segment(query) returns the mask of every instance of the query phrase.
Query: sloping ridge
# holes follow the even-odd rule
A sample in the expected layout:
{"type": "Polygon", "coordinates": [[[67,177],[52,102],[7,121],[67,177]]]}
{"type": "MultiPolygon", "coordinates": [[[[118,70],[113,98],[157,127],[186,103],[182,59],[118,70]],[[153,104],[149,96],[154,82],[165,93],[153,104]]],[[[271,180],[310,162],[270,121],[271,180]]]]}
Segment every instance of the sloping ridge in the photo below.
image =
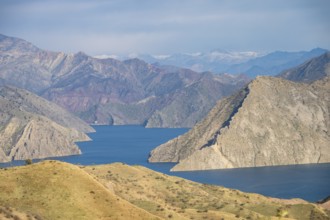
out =
{"type": "Polygon", "coordinates": [[[330,81],[328,77],[319,82],[318,81],[310,85],[291,82],[286,80],[270,77],[258,77],[248,85],[249,93],[237,99],[237,95],[223,100],[209,113],[203,121],[187,133],[158,147],[151,152],[150,162],[180,162],[171,170],[175,171],[186,170],[200,170],[225,168],[248,167],[330,162],[329,109],[329,95],[330,81]],[[242,105],[235,114],[234,102],[237,108],[242,105]],[[230,123],[224,124],[229,119],[230,123]]]}
{"type": "Polygon", "coordinates": [[[243,76],[235,77],[223,74],[219,75],[208,73],[203,74],[183,68],[148,64],[141,60],[137,59],[122,61],[111,59],[99,59],[91,57],[81,52],[74,54],[66,54],[42,50],[23,40],[1,35],[0,40],[0,85],[11,85],[29,90],[55,103],[73,113],[90,124],[107,125],[139,124],[151,127],[191,127],[204,116],[214,105],[219,99],[239,90],[249,79],[243,76]]]}
{"type": "Polygon", "coordinates": [[[307,61],[304,63],[294,68],[284,71],[280,74],[278,76],[282,78],[287,79],[292,81],[310,83],[319,80],[327,76],[330,76],[330,52],[327,52],[322,55],[307,61]]]}
{"type": "Polygon", "coordinates": [[[188,157],[197,150],[207,147],[213,144],[217,136],[221,133],[221,129],[227,126],[233,117],[241,106],[247,96],[249,92],[248,86],[246,87],[239,92],[238,92],[232,96],[223,99],[217,103],[217,104],[202,121],[196,124],[190,131],[185,134],[178,137],[156,148],[150,153],[149,162],[177,162],[188,157]]]}

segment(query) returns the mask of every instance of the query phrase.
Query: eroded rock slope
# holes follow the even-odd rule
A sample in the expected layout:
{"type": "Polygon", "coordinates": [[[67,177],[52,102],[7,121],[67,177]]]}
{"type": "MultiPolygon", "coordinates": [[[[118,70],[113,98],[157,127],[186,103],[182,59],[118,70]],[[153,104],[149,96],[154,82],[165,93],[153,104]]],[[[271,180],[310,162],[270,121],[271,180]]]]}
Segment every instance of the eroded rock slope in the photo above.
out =
{"type": "Polygon", "coordinates": [[[5,86],[0,88],[0,112],[1,116],[0,121],[0,162],[5,162],[13,160],[18,160],[49,157],[54,156],[63,156],[67,155],[80,154],[80,150],[74,142],[89,140],[88,136],[83,132],[91,132],[94,130],[84,122],[63,109],[52,103],[25,90],[5,86]]]}

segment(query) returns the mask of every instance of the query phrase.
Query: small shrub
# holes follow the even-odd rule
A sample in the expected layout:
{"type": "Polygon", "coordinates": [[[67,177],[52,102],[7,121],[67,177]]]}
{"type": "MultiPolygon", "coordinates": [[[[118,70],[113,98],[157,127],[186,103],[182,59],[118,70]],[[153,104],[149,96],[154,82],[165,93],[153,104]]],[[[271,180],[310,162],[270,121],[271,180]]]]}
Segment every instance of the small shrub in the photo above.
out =
{"type": "Polygon", "coordinates": [[[13,219],[16,220],[21,220],[21,218],[19,218],[19,217],[15,215],[13,219]]]}
{"type": "Polygon", "coordinates": [[[25,165],[31,165],[33,163],[32,159],[29,159],[25,160],[25,165]]]}

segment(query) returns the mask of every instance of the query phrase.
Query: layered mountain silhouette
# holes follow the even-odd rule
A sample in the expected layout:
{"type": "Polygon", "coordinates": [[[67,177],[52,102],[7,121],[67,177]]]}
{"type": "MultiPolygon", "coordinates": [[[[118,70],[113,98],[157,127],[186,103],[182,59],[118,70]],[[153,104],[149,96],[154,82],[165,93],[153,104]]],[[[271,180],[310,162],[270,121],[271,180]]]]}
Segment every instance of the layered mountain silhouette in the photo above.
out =
{"type": "Polygon", "coordinates": [[[330,75],[330,52],[328,52],[320,56],[307,61],[304,63],[294,68],[284,71],[280,74],[279,73],[279,77],[287,79],[292,81],[310,83],[317,80],[324,78],[330,75]]]}
{"type": "Polygon", "coordinates": [[[13,160],[18,160],[70,155],[82,153],[75,142],[89,140],[88,136],[84,133],[95,131],[91,127],[81,120],[65,110],[54,104],[25,90],[5,86],[0,88],[0,112],[1,116],[0,121],[0,162],[7,162],[13,160]]]}
{"type": "Polygon", "coordinates": [[[251,51],[245,52],[236,52],[221,50],[215,50],[204,53],[184,54],[180,53],[176,54],[159,56],[146,55],[142,54],[141,55],[137,54],[136,57],[150,63],[156,63],[160,65],[173,65],[188,68],[197,71],[209,71],[217,73],[225,73],[236,74],[243,73],[253,78],[259,75],[269,75],[273,76],[278,74],[285,70],[299,65],[312,58],[319,56],[328,51],[328,50],[320,48],[316,48],[309,51],[290,52],[284,51],[277,51],[266,54],[251,51]]]}
{"type": "Polygon", "coordinates": [[[283,76],[301,81],[307,81],[311,84],[293,82],[281,78],[269,77],[258,77],[238,93],[222,100],[211,110],[207,116],[187,133],[164,144],[153,150],[149,159],[150,162],[179,162],[173,169],[174,171],[185,170],[199,170],[244,167],[249,167],[330,162],[330,114],[329,110],[330,100],[330,79],[328,71],[329,61],[325,62],[329,54],[325,54],[306,63],[302,66],[285,72],[283,76]]]}
{"type": "Polygon", "coordinates": [[[266,55],[249,60],[243,63],[237,64],[232,66],[225,71],[231,73],[244,73],[251,77],[254,77],[258,75],[267,75],[274,76],[278,74],[287,69],[295,67],[311,59],[319,56],[327,52],[327,50],[320,48],[316,48],[309,51],[293,52],[279,51],[273,52],[266,55]]]}
{"type": "Polygon", "coordinates": [[[122,124],[142,124],[151,127],[191,127],[204,116],[213,107],[217,100],[236,91],[248,82],[248,78],[242,75],[235,76],[226,74],[217,75],[206,72],[199,73],[186,69],[169,66],[160,66],[148,64],[143,61],[136,59],[121,61],[113,59],[97,59],[80,52],[76,54],[67,54],[42,50],[23,40],[0,35],[0,84],[11,85],[29,90],[54,102],[80,117],[88,123],[117,125],[122,124]]]}

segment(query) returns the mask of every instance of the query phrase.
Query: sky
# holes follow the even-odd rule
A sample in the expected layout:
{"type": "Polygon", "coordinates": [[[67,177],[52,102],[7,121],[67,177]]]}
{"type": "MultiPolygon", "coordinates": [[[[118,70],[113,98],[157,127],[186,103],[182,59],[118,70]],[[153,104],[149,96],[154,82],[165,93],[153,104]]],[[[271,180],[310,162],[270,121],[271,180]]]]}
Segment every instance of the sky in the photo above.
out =
{"type": "Polygon", "coordinates": [[[0,33],[6,35],[24,39],[43,49],[74,53],[82,51],[90,55],[114,54],[125,55],[132,53],[145,53],[157,55],[164,54],[205,52],[217,49],[235,51],[250,51],[269,52],[277,50],[293,51],[308,50],[317,47],[330,49],[330,0],[324,0],[53,0],[0,0],[0,33]]]}

